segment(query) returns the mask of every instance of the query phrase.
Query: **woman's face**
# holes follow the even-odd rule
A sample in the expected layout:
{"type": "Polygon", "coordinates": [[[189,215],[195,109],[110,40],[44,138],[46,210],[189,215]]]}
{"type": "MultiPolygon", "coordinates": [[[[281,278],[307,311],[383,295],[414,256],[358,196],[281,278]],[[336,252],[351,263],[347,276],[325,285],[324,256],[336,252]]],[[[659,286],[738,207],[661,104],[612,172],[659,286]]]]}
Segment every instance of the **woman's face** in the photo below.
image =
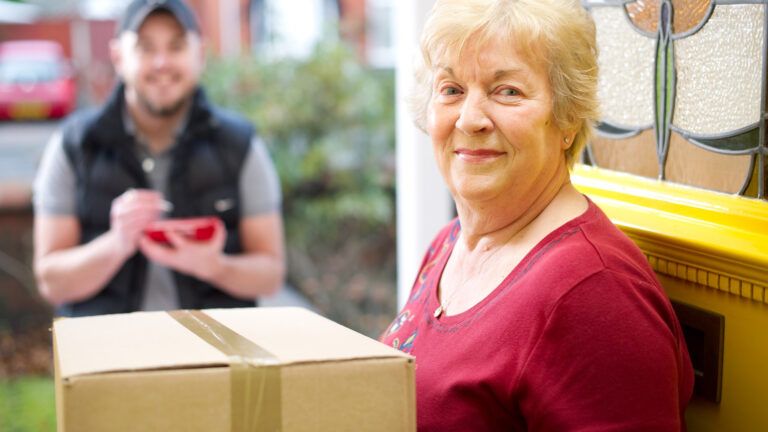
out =
{"type": "Polygon", "coordinates": [[[429,105],[427,126],[440,171],[453,195],[459,201],[474,203],[517,203],[524,205],[533,201],[566,165],[564,151],[569,146],[564,141],[566,134],[555,126],[552,111],[552,93],[546,69],[538,63],[531,63],[509,44],[494,40],[482,46],[469,42],[460,58],[445,56],[434,71],[433,95],[429,105]]]}

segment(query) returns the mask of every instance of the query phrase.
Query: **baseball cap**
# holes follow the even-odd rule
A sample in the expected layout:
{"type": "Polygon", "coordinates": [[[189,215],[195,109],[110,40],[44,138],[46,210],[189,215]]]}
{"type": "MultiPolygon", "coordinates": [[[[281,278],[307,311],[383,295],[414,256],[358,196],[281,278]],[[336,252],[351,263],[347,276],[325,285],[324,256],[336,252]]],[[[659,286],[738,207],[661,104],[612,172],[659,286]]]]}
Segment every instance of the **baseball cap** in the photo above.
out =
{"type": "Polygon", "coordinates": [[[164,10],[172,14],[180,24],[187,31],[192,31],[199,34],[200,28],[194,13],[183,0],[133,0],[126,8],[116,27],[116,34],[119,35],[127,31],[136,32],[148,16],[153,12],[160,10],[164,10]]]}

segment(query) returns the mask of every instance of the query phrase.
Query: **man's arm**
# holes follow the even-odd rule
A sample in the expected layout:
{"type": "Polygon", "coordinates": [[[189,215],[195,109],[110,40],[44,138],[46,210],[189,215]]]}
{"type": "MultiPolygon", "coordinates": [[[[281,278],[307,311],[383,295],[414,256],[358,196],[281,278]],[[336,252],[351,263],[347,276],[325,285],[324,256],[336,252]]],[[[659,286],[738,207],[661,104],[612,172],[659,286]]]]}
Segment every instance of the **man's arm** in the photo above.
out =
{"type": "Polygon", "coordinates": [[[55,305],[87,299],[98,293],[117,272],[126,260],[136,252],[139,240],[143,235],[144,230],[149,223],[159,218],[163,207],[163,200],[159,193],[146,190],[130,190],[114,200],[111,210],[111,225],[110,230],[86,244],[80,245],[81,227],[76,216],[36,214],[34,231],[35,269],[39,292],[51,303],[55,305]]]}
{"type": "Polygon", "coordinates": [[[212,240],[201,242],[187,239],[181,234],[170,232],[166,233],[172,247],[160,245],[147,238],[143,238],[140,242],[141,251],[150,259],[180,272],[191,275],[207,282],[238,298],[251,299],[272,294],[282,286],[285,275],[285,264],[282,219],[279,212],[272,212],[241,219],[239,226],[241,243],[243,247],[243,253],[235,255],[224,254],[222,251],[226,234],[224,224],[219,221],[212,240]]]}
{"type": "Polygon", "coordinates": [[[246,218],[241,221],[239,225],[244,253],[239,255],[224,255],[208,278],[208,282],[220,287],[231,295],[239,298],[248,299],[272,294],[278,291],[284,282],[285,272],[285,264],[282,220],[279,212],[246,218]]]}
{"type": "Polygon", "coordinates": [[[126,260],[113,245],[117,242],[114,233],[108,232],[87,244],[78,246],[80,235],[80,224],[75,216],[58,216],[36,215],[34,225],[34,247],[35,253],[34,268],[40,293],[48,301],[54,305],[84,300],[97,294],[118,270],[126,260]]]}

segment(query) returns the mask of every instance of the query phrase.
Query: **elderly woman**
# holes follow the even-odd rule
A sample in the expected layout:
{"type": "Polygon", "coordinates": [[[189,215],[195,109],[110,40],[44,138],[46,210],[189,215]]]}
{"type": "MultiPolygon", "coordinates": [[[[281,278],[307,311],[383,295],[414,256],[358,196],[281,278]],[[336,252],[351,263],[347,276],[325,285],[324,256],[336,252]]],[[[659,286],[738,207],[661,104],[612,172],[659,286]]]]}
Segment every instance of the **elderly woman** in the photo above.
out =
{"type": "Polygon", "coordinates": [[[589,136],[590,124],[597,116],[597,72],[594,24],[576,0],[437,0],[422,36],[423,64],[417,74],[417,91],[413,99],[418,123],[430,135],[437,164],[456,203],[458,217],[437,235],[424,259],[406,306],[382,336],[383,342],[416,356],[417,420],[421,431],[679,431],[685,429],[683,413],[692,391],[693,375],[682,332],[671,305],[641,251],[608,220],[603,212],[569,183],[569,169],[589,136]]]}

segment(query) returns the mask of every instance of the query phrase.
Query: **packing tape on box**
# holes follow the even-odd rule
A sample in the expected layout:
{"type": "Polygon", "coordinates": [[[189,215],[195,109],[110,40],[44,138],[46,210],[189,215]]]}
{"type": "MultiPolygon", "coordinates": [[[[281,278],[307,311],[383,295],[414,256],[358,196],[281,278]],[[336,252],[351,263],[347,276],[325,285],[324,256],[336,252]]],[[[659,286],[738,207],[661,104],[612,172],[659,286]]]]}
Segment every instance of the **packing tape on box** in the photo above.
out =
{"type": "Polygon", "coordinates": [[[282,430],[281,386],[280,363],[277,357],[257,344],[237,333],[203,312],[195,310],[181,310],[177,311],[169,311],[168,314],[193,333],[229,357],[231,376],[231,432],[276,431],[282,430]]]}

